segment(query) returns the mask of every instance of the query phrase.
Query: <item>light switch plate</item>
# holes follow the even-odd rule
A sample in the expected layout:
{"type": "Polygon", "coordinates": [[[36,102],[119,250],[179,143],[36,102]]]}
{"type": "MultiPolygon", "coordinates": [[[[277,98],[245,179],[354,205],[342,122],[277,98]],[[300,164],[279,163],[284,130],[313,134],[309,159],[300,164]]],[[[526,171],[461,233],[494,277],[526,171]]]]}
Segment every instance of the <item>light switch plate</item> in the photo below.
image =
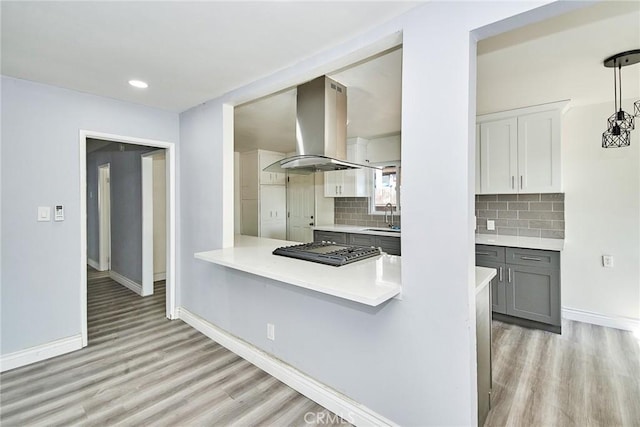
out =
{"type": "Polygon", "coordinates": [[[37,221],[41,222],[45,222],[50,221],[51,209],[49,206],[42,206],[38,207],[37,221]]]}
{"type": "Polygon", "coordinates": [[[602,258],[603,267],[608,268],[613,268],[614,264],[614,260],[612,255],[603,255],[602,258]]]}

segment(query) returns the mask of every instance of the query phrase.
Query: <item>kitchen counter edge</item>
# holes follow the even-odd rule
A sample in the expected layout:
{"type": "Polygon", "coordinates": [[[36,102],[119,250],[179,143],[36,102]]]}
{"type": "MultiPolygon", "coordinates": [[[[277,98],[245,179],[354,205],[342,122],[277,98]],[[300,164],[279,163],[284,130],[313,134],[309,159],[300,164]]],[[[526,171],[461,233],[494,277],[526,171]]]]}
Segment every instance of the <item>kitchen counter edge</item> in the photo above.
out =
{"type": "Polygon", "coordinates": [[[557,251],[562,251],[564,248],[564,239],[537,238],[535,237],[511,236],[494,235],[486,234],[475,234],[475,243],[486,245],[511,247],[557,251]]]}

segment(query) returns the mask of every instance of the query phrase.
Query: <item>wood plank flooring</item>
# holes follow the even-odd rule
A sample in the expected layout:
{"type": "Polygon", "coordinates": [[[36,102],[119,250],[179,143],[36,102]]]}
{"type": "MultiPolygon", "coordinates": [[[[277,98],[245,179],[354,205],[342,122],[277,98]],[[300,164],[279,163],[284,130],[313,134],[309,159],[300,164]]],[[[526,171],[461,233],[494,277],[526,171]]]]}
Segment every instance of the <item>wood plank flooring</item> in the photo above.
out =
{"type": "Polygon", "coordinates": [[[341,425],[340,420],[324,408],[217,344],[179,320],[170,321],[165,318],[165,282],[156,282],[153,296],[142,298],[95,270],[88,269],[88,326],[89,346],[78,351],[0,374],[0,422],[2,426],[137,425],[184,426],[315,425],[315,421],[333,420],[322,425],[341,425]]]}
{"type": "Polygon", "coordinates": [[[562,335],[529,329],[494,321],[493,328],[493,385],[492,408],[484,426],[604,426],[640,426],[640,342],[629,332],[578,322],[563,320],[562,335]]]}

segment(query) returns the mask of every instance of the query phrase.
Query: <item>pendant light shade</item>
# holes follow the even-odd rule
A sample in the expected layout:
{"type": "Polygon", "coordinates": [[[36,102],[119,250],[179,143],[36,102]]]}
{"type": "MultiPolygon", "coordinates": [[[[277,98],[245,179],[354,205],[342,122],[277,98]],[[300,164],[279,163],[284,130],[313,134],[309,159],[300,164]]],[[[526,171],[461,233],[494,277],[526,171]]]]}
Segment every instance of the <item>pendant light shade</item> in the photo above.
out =
{"type": "Polygon", "coordinates": [[[635,116],[640,116],[640,100],[634,103],[633,115],[624,111],[622,105],[622,84],[621,71],[622,67],[640,62],[640,49],[633,50],[619,53],[608,58],[604,62],[604,66],[608,68],[613,68],[614,74],[614,114],[607,119],[607,129],[602,135],[602,148],[624,147],[630,145],[630,131],[634,130],[635,126],[635,116]]]}

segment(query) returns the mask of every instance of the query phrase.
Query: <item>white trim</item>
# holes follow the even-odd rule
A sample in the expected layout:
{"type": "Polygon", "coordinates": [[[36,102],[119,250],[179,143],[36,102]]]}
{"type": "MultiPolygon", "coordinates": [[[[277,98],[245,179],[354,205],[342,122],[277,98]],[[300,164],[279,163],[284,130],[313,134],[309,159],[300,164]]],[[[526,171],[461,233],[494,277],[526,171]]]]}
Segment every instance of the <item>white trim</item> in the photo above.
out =
{"type": "Polygon", "coordinates": [[[79,298],[82,345],[86,347],[88,343],[87,320],[87,237],[86,186],[86,146],[87,138],[92,138],[140,145],[166,149],[167,189],[167,236],[166,297],[166,317],[170,319],[176,319],[176,247],[177,243],[176,234],[176,218],[177,214],[176,191],[176,167],[177,159],[175,143],[133,137],[129,137],[80,129],[79,134],[79,157],[80,223],[80,287],[79,298]]]}
{"type": "Polygon", "coordinates": [[[87,264],[94,269],[100,271],[99,264],[98,262],[90,258],[87,258],[87,264]]]}
{"type": "Polygon", "coordinates": [[[563,100],[554,102],[508,110],[480,115],[476,116],[476,123],[481,123],[489,121],[493,121],[517,116],[525,114],[530,114],[555,110],[559,111],[561,115],[565,113],[569,106],[570,100],[563,100]]]}
{"type": "Polygon", "coordinates": [[[153,279],[155,283],[156,280],[157,281],[166,280],[166,272],[161,272],[157,273],[154,273],[153,279]]]}
{"type": "Polygon", "coordinates": [[[117,272],[110,270],[109,273],[109,277],[120,284],[128,288],[133,291],[139,295],[144,296],[142,293],[143,289],[142,284],[136,282],[128,278],[117,272]]]}
{"type": "Polygon", "coordinates": [[[297,391],[351,423],[356,425],[397,426],[394,422],[373,411],[369,408],[354,401],[348,397],[308,376],[302,372],[269,354],[221,329],[202,318],[180,306],[177,311],[180,319],[192,327],[254,365],[291,387],[297,391]]]}
{"type": "Polygon", "coordinates": [[[598,313],[565,307],[562,307],[562,317],[566,319],[608,327],[640,333],[640,319],[631,318],[619,316],[609,316],[598,313]]]}
{"type": "Polygon", "coordinates": [[[0,356],[0,372],[2,372],[41,361],[77,350],[82,349],[83,343],[81,333],[73,336],[57,340],[18,351],[0,356]]]}
{"type": "Polygon", "coordinates": [[[98,239],[99,257],[99,271],[108,271],[111,267],[111,208],[110,163],[99,164],[97,170],[98,178],[98,219],[99,235],[98,239]]]}

